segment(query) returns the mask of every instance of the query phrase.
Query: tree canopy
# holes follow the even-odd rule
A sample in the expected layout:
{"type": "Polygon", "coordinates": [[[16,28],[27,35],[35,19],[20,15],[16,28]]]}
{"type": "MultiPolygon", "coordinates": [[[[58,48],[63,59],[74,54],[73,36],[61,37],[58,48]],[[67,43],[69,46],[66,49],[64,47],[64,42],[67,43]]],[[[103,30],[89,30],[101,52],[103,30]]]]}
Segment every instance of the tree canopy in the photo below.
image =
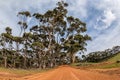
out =
{"type": "Polygon", "coordinates": [[[21,30],[19,36],[15,36],[12,34],[12,30],[10,27],[6,27],[6,32],[1,34],[0,38],[1,42],[0,41],[1,46],[0,53],[0,65],[3,66],[7,67],[24,68],[41,68],[41,69],[49,67],[53,67],[59,65],[71,63],[74,63],[75,61],[75,56],[78,51],[86,51],[86,47],[88,39],[89,40],[91,40],[91,37],[85,33],[87,30],[86,25],[87,24],[83,22],[78,18],[76,18],[67,14],[68,12],[67,8],[68,4],[62,1],[60,2],[58,2],[56,7],[51,10],[46,11],[44,14],[38,13],[34,13],[32,14],[28,11],[19,12],[17,16],[21,19],[19,21],[18,23],[20,27],[21,30]],[[27,21],[29,18],[34,19],[35,25],[31,27],[30,26],[27,21]],[[27,28],[31,28],[30,29],[29,31],[25,31],[29,29],[27,28]],[[16,47],[15,45],[16,43],[16,47]]]}

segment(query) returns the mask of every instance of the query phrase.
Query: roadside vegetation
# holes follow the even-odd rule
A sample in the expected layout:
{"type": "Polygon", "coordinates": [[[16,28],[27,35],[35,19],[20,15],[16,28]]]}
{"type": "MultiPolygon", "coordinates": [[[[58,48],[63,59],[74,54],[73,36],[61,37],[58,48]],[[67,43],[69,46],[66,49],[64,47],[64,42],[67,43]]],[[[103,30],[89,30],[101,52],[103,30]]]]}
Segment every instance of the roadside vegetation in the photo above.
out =
{"type": "Polygon", "coordinates": [[[117,54],[105,61],[107,63],[98,67],[99,68],[105,68],[103,69],[110,68],[120,68],[120,53],[117,54]]]}
{"type": "Polygon", "coordinates": [[[106,61],[109,62],[116,62],[117,63],[118,62],[119,64],[120,58],[120,53],[118,53],[112,57],[106,61]]]}
{"type": "MultiPolygon", "coordinates": [[[[105,69],[116,68],[120,68],[120,53],[115,53],[117,54],[114,54],[105,59],[101,60],[98,62],[92,61],[94,62],[90,62],[86,60],[84,60],[81,62],[75,63],[70,65],[73,66],[74,68],[74,66],[82,68],[86,68],[99,69],[105,69]]],[[[93,57],[93,59],[94,59],[94,58],[93,57]]]]}
{"type": "Polygon", "coordinates": [[[43,70],[39,69],[19,69],[15,68],[17,69],[8,68],[0,67],[0,72],[5,72],[3,74],[7,73],[15,75],[19,77],[30,75],[39,73],[44,72],[51,70],[53,69],[41,69],[43,70]]]}
{"type": "Polygon", "coordinates": [[[111,62],[119,60],[118,61],[120,60],[119,56],[120,52],[120,46],[115,46],[111,49],[107,49],[103,51],[92,52],[87,55],[83,56],[82,56],[84,60],[84,61],[89,62],[98,62],[109,61],[111,62]],[[115,56],[117,57],[114,57],[115,56]],[[110,59],[111,59],[112,60],[110,60],[110,59]]]}

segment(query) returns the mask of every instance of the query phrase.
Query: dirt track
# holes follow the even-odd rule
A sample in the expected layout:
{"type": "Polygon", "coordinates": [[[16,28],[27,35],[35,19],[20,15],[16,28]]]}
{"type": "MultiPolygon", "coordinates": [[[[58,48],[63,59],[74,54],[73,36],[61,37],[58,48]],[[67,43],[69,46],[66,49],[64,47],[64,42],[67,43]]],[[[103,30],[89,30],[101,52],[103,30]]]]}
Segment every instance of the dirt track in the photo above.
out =
{"type": "Polygon", "coordinates": [[[60,67],[51,71],[51,70],[47,72],[35,74],[33,75],[27,76],[17,79],[14,78],[14,79],[13,78],[9,79],[4,79],[0,78],[0,80],[115,80],[120,80],[120,77],[116,75],[112,76],[114,75],[109,75],[101,73],[99,73],[95,71],[91,71],[78,69],[67,66],[63,66],[61,67],[60,67]]]}
{"type": "Polygon", "coordinates": [[[63,66],[65,67],[60,67],[54,70],[43,73],[33,75],[25,77],[23,78],[26,80],[120,80],[120,77],[116,76],[109,75],[96,72],[94,72],[83,70],[72,68],[73,67],[63,66]]]}

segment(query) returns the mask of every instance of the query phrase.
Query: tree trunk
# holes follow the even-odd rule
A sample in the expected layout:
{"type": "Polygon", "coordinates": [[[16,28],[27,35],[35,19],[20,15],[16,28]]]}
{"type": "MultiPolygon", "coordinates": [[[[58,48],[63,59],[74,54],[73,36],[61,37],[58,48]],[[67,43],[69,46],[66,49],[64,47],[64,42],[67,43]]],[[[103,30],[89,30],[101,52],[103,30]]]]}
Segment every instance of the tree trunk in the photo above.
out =
{"type": "Polygon", "coordinates": [[[45,60],[43,64],[43,69],[46,69],[46,65],[45,60]]]}
{"type": "Polygon", "coordinates": [[[75,54],[73,54],[72,59],[72,63],[75,63],[75,56],[76,58],[75,54]]]}
{"type": "Polygon", "coordinates": [[[51,69],[53,67],[53,63],[51,61],[50,67],[51,65],[51,69]]]}
{"type": "Polygon", "coordinates": [[[26,65],[26,56],[24,56],[24,68],[26,69],[27,68],[26,65]]]}
{"type": "Polygon", "coordinates": [[[13,60],[13,65],[15,69],[16,67],[16,63],[15,56],[16,58],[16,53],[14,53],[13,60]]]}
{"type": "Polygon", "coordinates": [[[7,67],[7,57],[4,57],[4,65],[6,69],[7,67]]]}
{"type": "Polygon", "coordinates": [[[16,62],[14,58],[14,68],[16,68],[16,62]]]}

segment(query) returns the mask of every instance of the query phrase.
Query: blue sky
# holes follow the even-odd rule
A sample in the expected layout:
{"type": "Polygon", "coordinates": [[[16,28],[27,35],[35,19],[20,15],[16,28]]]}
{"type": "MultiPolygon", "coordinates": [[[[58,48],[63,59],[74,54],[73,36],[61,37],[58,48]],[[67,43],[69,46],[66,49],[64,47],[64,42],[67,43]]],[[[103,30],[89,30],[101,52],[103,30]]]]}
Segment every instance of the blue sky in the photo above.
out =
{"type": "MultiPolygon", "coordinates": [[[[120,45],[120,0],[64,0],[69,3],[69,5],[68,9],[69,13],[68,14],[79,18],[83,21],[87,23],[87,27],[88,29],[87,33],[91,36],[93,40],[89,42],[88,43],[87,49],[87,53],[95,51],[103,50],[108,48],[112,48],[113,46],[120,45]]],[[[55,7],[55,4],[60,0],[0,0],[0,32],[3,32],[6,26],[11,26],[9,27],[13,28],[14,33],[12,34],[17,35],[18,35],[20,31],[20,29],[18,25],[17,24],[18,19],[17,16],[16,16],[19,11],[29,11],[33,13],[34,12],[38,12],[42,13],[46,11],[55,7]]]]}

